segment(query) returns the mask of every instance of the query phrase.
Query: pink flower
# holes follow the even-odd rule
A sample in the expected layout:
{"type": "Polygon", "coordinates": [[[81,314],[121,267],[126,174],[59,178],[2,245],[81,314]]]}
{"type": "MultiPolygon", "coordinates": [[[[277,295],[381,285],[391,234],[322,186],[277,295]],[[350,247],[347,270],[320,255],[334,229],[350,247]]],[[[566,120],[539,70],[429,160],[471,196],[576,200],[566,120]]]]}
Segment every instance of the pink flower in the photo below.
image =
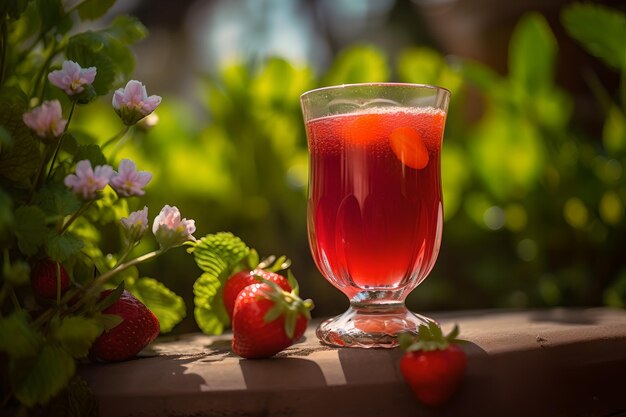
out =
{"type": "Polygon", "coordinates": [[[148,229],[148,208],[144,206],[143,210],[131,212],[127,218],[121,218],[121,222],[123,226],[125,233],[127,237],[130,242],[136,242],[140,240],[148,229]]]}
{"type": "Polygon", "coordinates": [[[161,97],[156,95],[148,97],[145,86],[140,82],[136,80],[130,80],[125,87],[116,90],[113,96],[112,103],[113,107],[122,120],[127,125],[134,125],[138,121],[151,113],[157,108],[161,101],[161,97]]]}
{"type": "Polygon", "coordinates": [[[115,189],[119,196],[124,197],[137,196],[141,196],[146,193],[143,189],[152,177],[151,173],[144,171],[137,171],[135,163],[128,159],[123,159],[119,165],[119,173],[115,174],[109,184],[115,189]]]}
{"type": "Polygon", "coordinates": [[[192,235],[196,229],[194,220],[181,219],[181,215],[177,207],[172,207],[165,205],[159,214],[154,220],[152,230],[161,248],[168,248],[182,245],[186,241],[195,239],[192,235]]]}
{"type": "Polygon", "coordinates": [[[63,134],[67,121],[62,118],[62,111],[61,106],[58,100],[44,101],[41,106],[35,108],[30,111],[23,114],[23,120],[26,125],[37,134],[37,136],[49,143],[63,134]]]}
{"type": "Polygon", "coordinates": [[[49,73],[48,78],[51,83],[64,91],[67,95],[71,96],[84,92],[84,85],[89,85],[93,83],[95,79],[97,71],[95,67],[83,68],[77,63],[73,61],[67,60],[62,63],[62,70],[56,70],[49,73]]]}
{"type": "Polygon", "coordinates": [[[90,200],[96,198],[97,192],[102,190],[108,183],[114,172],[112,167],[107,165],[97,166],[93,170],[89,160],[82,160],[77,163],[76,167],[75,174],[70,174],[64,178],[64,183],[67,187],[71,188],[74,193],[79,194],[86,200],[90,200]]]}

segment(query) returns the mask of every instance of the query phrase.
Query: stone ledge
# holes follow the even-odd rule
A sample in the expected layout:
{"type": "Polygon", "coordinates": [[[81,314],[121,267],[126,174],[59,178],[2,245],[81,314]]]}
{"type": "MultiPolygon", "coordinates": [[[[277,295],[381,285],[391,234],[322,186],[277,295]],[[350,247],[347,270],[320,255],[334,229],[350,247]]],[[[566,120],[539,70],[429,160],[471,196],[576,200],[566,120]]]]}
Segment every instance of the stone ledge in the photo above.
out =
{"type": "Polygon", "coordinates": [[[243,360],[230,353],[230,336],[211,337],[193,333],[174,340],[163,339],[152,346],[153,355],[122,363],[85,365],[80,372],[90,385],[99,399],[102,416],[356,416],[544,416],[626,416],[626,311],[605,309],[555,309],[534,311],[476,311],[434,314],[447,332],[455,322],[460,324],[463,338],[471,342],[463,347],[469,356],[467,375],[459,392],[449,404],[437,410],[428,409],[419,404],[403,381],[398,369],[400,350],[333,349],[320,345],[315,337],[313,325],[308,329],[304,340],[271,359],[261,360],[243,360]]]}

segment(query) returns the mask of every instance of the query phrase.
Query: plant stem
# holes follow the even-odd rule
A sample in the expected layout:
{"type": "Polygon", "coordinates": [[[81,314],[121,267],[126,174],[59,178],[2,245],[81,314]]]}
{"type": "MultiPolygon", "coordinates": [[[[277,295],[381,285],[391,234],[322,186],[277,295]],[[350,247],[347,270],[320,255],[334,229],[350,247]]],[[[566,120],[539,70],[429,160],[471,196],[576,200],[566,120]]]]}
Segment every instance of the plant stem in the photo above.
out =
{"type": "Polygon", "coordinates": [[[18,299],[12,286],[10,286],[9,289],[9,294],[12,302],[14,306],[15,310],[20,311],[22,310],[21,306],[18,299]]]}
{"type": "Polygon", "coordinates": [[[111,138],[106,141],[101,147],[102,151],[103,150],[107,147],[112,144],[116,141],[120,139],[129,131],[130,127],[131,126],[125,125],[123,129],[121,130],[111,138]]]}
{"type": "Polygon", "coordinates": [[[93,204],[94,200],[90,200],[82,205],[70,218],[63,226],[58,229],[57,234],[59,235],[63,234],[72,223],[81,215],[93,204]]]}
{"type": "Polygon", "coordinates": [[[63,132],[60,137],[54,152],[50,165],[47,176],[47,181],[50,179],[57,156],[60,149],[62,145],[63,140],[67,131],[73,115],[76,104],[76,100],[73,100],[69,115],[63,132]]]}
{"type": "MultiPolygon", "coordinates": [[[[35,78],[35,84],[31,93],[30,98],[35,97],[39,88],[41,82],[45,87],[45,82],[43,79],[53,59],[61,50],[56,48],[57,44],[56,38],[54,38],[52,44],[50,53],[46,59],[40,70],[35,78]]],[[[43,94],[46,88],[42,88],[40,102],[44,101],[43,100],[43,94]]]]}
{"type": "Polygon", "coordinates": [[[43,173],[51,154],[49,145],[45,145],[43,155],[42,161],[38,169],[33,182],[30,196],[28,201],[32,202],[36,189],[39,187],[41,179],[42,173],[43,173]]]}

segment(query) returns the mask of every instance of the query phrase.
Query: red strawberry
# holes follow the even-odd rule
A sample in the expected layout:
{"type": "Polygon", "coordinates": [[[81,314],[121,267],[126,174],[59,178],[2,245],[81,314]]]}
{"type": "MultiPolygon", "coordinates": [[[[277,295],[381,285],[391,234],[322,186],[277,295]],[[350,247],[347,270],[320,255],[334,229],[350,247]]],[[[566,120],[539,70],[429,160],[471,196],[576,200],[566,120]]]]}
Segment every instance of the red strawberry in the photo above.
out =
{"type": "Polygon", "coordinates": [[[239,271],[228,279],[225,284],[222,291],[222,298],[227,312],[230,318],[232,319],[236,299],[239,293],[246,287],[253,284],[258,283],[260,278],[276,283],[282,290],[289,292],[293,289],[285,277],[276,273],[257,268],[252,271],[248,270],[239,271]]]}
{"type": "Polygon", "coordinates": [[[463,341],[456,339],[459,331],[456,325],[449,335],[444,336],[436,323],[432,322],[427,325],[420,325],[417,337],[409,334],[400,335],[400,344],[406,352],[400,360],[400,369],[403,376],[419,401],[426,405],[435,407],[443,404],[454,394],[462,380],[467,363],[467,357],[464,351],[460,349],[456,343],[463,341]]]}
{"type": "MultiPolygon", "coordinates": [[[[119,300],[103,310],[102,314],[119,315],[123,320],[119,325],[101,334],[94,343],[91,349],[90,356],[103,361],[122,361],[132,358],[154,340],[159,335],[160,327],[157,317],[149,309],[128,291],[123,291],[119,300]]],[[[100,299],[105,298],[112,290],[101,292],[100,299]]]]}
{"type": "MultiPolygon", "coordinates": [[[[44,259],[38,263],[31,273],[31,283],[34,294],[42,298],[55,299],[57,296],[57,267],[58,263],[48,259],[44,259]]],[[[60,280],[61,294],[65,293],[69,287],[70,283],[67,272],[63,266],[59,264],[60,268],[60,280]]]]}
{"type": "Polygon", "coordinates": [[[310,310],[314,307],[311,300],[302,300],[293,292],[282,291],[277,284],[270,282],[264,282],[250,285],[244,288],[237,297],[232,322],[233,331],[232,348],[233,352],[244,358],[263,358],[272,356],[296,342],[303,334],[311,317],[310,310]]]}

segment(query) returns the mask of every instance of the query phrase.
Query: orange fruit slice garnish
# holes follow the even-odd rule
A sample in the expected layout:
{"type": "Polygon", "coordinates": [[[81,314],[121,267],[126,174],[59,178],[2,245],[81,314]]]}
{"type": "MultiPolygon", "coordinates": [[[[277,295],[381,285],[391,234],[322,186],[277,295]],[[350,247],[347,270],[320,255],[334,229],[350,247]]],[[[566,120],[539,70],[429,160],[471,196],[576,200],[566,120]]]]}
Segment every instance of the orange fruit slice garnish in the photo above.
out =
{"type": "Polygon", "coordinates": [[[391,147],[395,155],[403,164],[411,168],[417,169],[421,169],[427,166],[429,159],[428,151],[418,131],[409,127],[400,127],[393,130],[390,136],[390,141],[391,147]]]}
{"type": "Polygon", "coordinates": [[[374,142],[378,139],[384,138],[387,132],[385,132],[385,118],[379,114],[364,114],[356,117],[352,122],[345,125],[344,137],[346,138],[347,142],[355,144],[368,144],[374,142]]]}

